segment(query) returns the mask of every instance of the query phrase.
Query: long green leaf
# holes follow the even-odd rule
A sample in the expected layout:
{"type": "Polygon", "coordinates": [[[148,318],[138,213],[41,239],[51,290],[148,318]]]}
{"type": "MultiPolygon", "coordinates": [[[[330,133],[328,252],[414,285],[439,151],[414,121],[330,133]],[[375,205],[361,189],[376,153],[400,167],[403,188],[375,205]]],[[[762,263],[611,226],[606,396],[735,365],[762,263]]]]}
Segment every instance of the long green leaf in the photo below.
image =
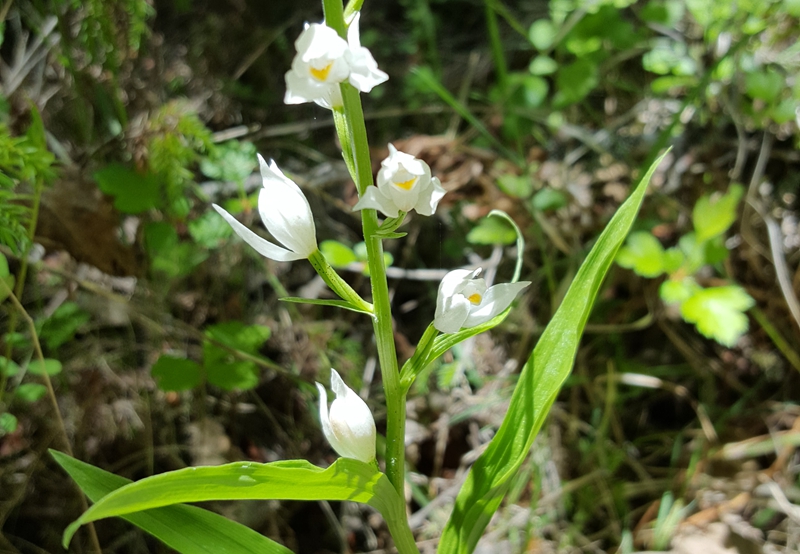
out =
{"type": "MultiPolygon", "coordinates": [[[[269,539],[247,527],[212,512],[192,506],[176,505],[153,509],[125,516],[123,518],[159,539],[171,548],[183,554],[247,554],[255,552],[267,554],[291,554],[291,550],[269,539]]],[[[51,454],[75,481],[92,501],[96,502],[106,495],[131,483],[131,481],[70,457],[60,452],[50,450],[51,454]]]]}
{"type": "Polygon", "coordinates": [[[599,238],[578,272],[561,305],[543,333],[522,371],[503,422],[487,448],[474,464],[456,500],[453,512],[443,532],[439,547],[441,554],[468,554],[472,552],[489,521],[501,502],[511,480],[525,459],[559,391],[571,371],[581,335],[602,281],[636,216],[653,173],[662,159],[663,154],[649,169],[631,196],[619,209],[599,238]]]}
{"type": "Polygon", "coordinates": [[[418,552],[405,518],[405,505],[385,475],[369,465],[356,460],[341,458],[325,470],[302,460],[283,461],[266,464],[239,462],[219,466],[187,468],[154,476],[130,484],[107,494],[67,528],[64,534],[65,548],[80,525],[103,518],[124,515],[179,503],[218,500],[254,500],[258,499],[355,501],[371,505],[383,515],[400,552],[418,552]]]}

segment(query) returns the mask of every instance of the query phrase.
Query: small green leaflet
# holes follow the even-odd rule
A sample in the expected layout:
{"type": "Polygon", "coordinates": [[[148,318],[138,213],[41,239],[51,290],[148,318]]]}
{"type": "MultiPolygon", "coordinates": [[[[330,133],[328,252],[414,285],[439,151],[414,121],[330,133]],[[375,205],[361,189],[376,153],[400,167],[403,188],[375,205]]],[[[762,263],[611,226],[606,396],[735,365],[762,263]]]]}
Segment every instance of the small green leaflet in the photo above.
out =
{"type": "Polygon", "coordinates": [[[647,231],[638,231],[630,234],[625,245],[619,250],[616,260],[619,265],[627,269],[631,269],[640,276],[654,278],[664,273],[664,250],[657,238],[647,231]]]}
{"type": "Polygon", "coordinates": [[[755,303],[752,297],[741,287],[734,285],[728,286],[700,289],[681,305],[680,310],[683,319],[690,323],[694,323],[700,333],[728,347],[732,347],[748,329],[748,319],[744,312],[752,307],[755,303]]]}
{"type": "Polygon", "coordinates": [[[745,189],[740,185],[732,185],[726,194],[719,196],[703,196],[696,203],[693,210],[692,216],[697,242],[701,243],[726,232],[737,218],[737,207],[745,189]]]}

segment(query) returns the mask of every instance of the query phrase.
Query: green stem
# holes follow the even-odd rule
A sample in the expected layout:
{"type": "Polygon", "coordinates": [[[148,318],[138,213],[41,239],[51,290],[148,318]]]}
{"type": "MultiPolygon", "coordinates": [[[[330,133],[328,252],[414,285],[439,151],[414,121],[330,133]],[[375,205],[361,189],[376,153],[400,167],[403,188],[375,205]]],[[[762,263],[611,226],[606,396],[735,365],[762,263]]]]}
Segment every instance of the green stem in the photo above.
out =
{"type": "Polygon", "coordinates": [[[501,41],[496,12],[492,0],[484,0],[488,33],[489,33],[490,42],[492,54],[497,75],[497,80],[501,87],[505,87],[507,83],[507,76],[508,72],[507,65],[501,41]]]}
{"type": "MultiPolygon", "coordinates": [[[[376,210],[366,209],[361,211],[363,231],[368,259],[374,311],[373,323],[386,402],[387,415],[386,474],[399,496],[404,499],[404,467],[405,395],[401,388],[393,334],[391,308],[381,239],[376,234],[379,228],[376,210]]],[[[346,127],[343,133],[338,124],[337,129],[345,151],[349,142],[355,168],[355,180],[359,195],[363,195],[367,188],[373,184],[373,177],[367,136],[361,101],[358,91],[348,83],[340,83],[346,127]]],[[[347,36],[341,0],[323,0],[323,7],[326,24],[343,37],[347,36]]]]}

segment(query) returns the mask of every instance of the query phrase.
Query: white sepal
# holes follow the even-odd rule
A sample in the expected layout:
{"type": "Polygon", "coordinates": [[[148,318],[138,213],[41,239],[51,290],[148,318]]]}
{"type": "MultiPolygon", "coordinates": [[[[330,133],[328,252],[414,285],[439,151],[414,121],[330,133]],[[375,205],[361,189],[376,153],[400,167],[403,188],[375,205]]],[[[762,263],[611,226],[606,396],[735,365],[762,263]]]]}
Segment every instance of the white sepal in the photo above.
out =
{"type": "Polygon", "coordinates": [[[507,309],[522,290],[531,284],[526,281],[501,284],[487,287],[485,280],[477,277],[481,269],[471,270],[458,269],[447,273],[440,284],[437,300],[434,322],[434,327],[444,333],[454,333],[463,328],[471,328],[487,322],[507,309]]]}
{"type": "Polygon", "coordinates": [[[269,165],[259,154],[259,160],[262,182],[258,203],[260,216],[265,226],[275,239],[285,246],[278,246],[257,235],[241,223],[228,212],[216,204],[213,207],[231,226],[238,235],[257,251],[264,256],[277,261],[289,261],[307,258],[317,250],[317,245],[314,220],[308,201],[298,186],[283,174],[273,160],[269,165]]]}
{"type": "Polygon", "coordinates": [[[331,368],[331,388],[336,396],[328,412],[327,399],[327,393],[323,385],[316,383],[320,398],[320,418],[324,435],[336,452],[343,457],[356,459],[366,463],[371,463],[375,458],[375,447],[376,431],[373,417],[366,403],[351,389],[347,386],[335,370],[331,368]]]}
{"type": "Polygon", "coordinates": [[[388,80],[388,75],[379,69],[377,63],[369,50],[360,44],[360,34],[359,30],[360,12],[356,12],[352,22],[349,27],[347,32],[348,40],[348,50],[345,56],[350,66],[349,82],[357,89],[362,92],[368,93],[376,86],[388,80]]]}

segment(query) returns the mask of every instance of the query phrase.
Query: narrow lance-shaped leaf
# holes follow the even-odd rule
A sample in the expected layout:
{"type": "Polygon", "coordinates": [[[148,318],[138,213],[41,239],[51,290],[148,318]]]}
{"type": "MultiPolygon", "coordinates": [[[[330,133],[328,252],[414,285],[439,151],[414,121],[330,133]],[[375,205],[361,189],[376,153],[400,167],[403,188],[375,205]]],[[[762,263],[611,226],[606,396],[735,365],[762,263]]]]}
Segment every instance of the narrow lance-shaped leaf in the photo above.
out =
{"type": "Polygon", "coordinates": [[[560,389],[571,371],[581,335],[602,281],[636,216],[653,173],[662,159],[663,154],[649,169],[631,196],[620,208],[601,235],[577,274],[561,305],[543,333],[521,374],[513,394],[507,414],[497,433],[481,456],[474,464],[456,500],[452,514],[443,532],[438,551],[445,554],[467,554],[472,552],[507,490],[511,480],[525,459],[560,389]]]}
{"type": "MultiPolygon", "coordinates": [[[[290,550],[245,526],[214,513],[197,507],[180,505],[157,508],[125,516],[123,518],[162,541],[171,548],[183,554],[248,554],[255,552],[266,554],[291,554],[290,550]]],[[[113,491],[130,484],[131,481],[75,459],[56,451],[50,450],[53,457],[69,474],[92,501],[97,501],[113,491]]]]}
{"type": "Polygon", "coordinates": [[[402,552],[418,552],[405,517],[405,506],[386,476],[370,465],[351,459],[341,458],[325,470],[303,460],[284,461],[265,464],[246,462],[238,462],[219,466],[187,468],[150,477],[127,485],[106,495],[67,528],[64,534],[65,548],[80,526],[91,521],[114,516],[120,516],[179,503],[218,500],[316,500],[351,501],[369,504],[382,514],[388,525],[397,547],[402,552]]]}

